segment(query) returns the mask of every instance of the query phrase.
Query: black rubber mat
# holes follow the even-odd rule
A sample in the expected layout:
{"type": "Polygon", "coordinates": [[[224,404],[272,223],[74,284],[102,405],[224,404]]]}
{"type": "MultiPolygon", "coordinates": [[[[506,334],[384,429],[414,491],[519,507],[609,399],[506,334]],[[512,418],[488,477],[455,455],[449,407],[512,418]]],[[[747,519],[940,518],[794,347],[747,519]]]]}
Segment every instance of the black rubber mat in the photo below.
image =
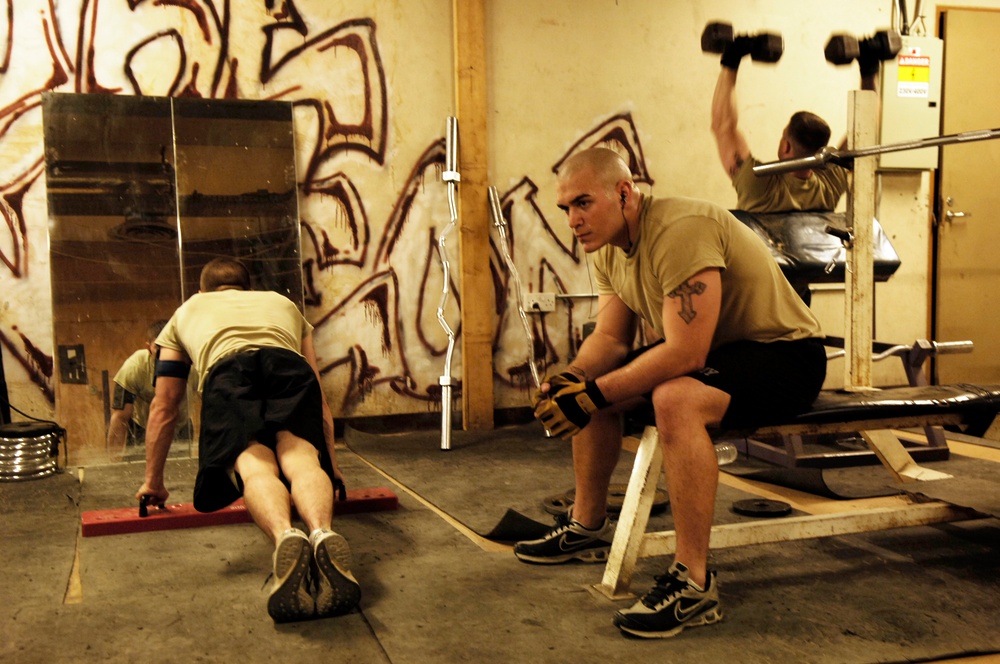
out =
{"type": "Polygon", "coordinates": [[[775,466],[759,460],[740,456],[736,461],[721,468],[724,472],[746,479],[763,482],[836,500],[845,500],[893,495],[901,492],[892,486],[894,477],[883,466],[819,469],[821,468],[790,468],[775,466]]]}

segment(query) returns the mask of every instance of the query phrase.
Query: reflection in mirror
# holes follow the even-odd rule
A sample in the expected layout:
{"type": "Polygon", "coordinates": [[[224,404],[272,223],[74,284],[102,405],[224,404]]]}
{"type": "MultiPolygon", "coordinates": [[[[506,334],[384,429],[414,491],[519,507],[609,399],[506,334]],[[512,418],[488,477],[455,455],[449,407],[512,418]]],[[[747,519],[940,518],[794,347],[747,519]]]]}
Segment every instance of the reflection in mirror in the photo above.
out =
{"type": "MultiPolygon", "coordinates": [[[[107,434],[123,404],[114,379],[130,356],[144,348],[149,324],[169,317],[184,299],[197,291],[199,269],[214,256],[235,256],[247,262],[255,288],[280,291],[302,308],[302,284],[291,103],[46,93],[42,98],[50,227],[50,258],[56,362],[56,418],[68,431],[69,463],[79,465],[145,457],[141,436],[119,448],[107,434]]],[[[189,432],[197,430],[197,409],[193,407],[194,424],[180,431],[170,453],[189,455],[195,448],[189,432]]]]}
{"type": "Polygon", "coordinates": [[[184,300],[197,291],[200,272],[205,263],[217,256],[233,256],[241,259],[248,266],[256,290],[273,290],[288,296],[302,309],[302,284],[292,118],[292,105],[286,102],[270,102],[180,98],[173,100],[179,217],[182,244],[183,286],[184,300]]]}
{"type": "MultiPolygon", "coordinates": [[[[44,94],[43,117],[50,230],[50,261],[56,372],[56,417],[68,431],[67,443],[71,464],[89,464],[144,454],[141,435],[134,435],[109,449],[108,428],[114,413],[115,377],[127,358],[145,346],[147,327],[157,319],[167,318],[181,302],[171,110],[169,99],[103,95],[44,94]]],[[[134,418],[142,415],[137,407],[134,418]]]]}

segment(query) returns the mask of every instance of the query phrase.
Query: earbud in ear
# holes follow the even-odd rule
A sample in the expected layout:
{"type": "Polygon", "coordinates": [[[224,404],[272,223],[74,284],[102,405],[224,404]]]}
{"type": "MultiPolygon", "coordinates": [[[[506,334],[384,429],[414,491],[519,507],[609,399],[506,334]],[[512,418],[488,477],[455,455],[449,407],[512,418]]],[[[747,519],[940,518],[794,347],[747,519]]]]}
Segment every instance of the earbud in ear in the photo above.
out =
{"type": "Polygon", "coordinates": [[[627,199],[627,195],[625,192],[621,192],[621,205],[623,209],[625,205],[627,199]]]}

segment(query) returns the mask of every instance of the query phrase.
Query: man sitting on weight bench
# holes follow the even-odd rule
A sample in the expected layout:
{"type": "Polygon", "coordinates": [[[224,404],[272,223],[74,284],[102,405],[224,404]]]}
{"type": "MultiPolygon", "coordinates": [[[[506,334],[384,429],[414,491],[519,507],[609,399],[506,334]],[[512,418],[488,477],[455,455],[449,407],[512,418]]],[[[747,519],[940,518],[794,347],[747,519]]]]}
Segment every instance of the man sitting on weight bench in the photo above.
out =
{"type": "Polygon", "coordinates": [[[519,559],[531,563],[596,562],[607,560],[613,531],[606,514],[610,479],[620,453],[622,435],[621,412],[652,405],[660,439],[676,535],[676,559],[652,590],[633,606],[616,613],[615,624],[626,633],[653,638],[672,636],[686,627],[717,622],[721,617],[715,573],[706,567],[719,471],[709,426],[754,426],[763,418],[790,417],[809,408],[822,386],[827,369],[819,322],[792,289],[761,239],[723,208],[708,202],[679,198],[655,199],[639,191],[625,162],[612,150],[592,147],[566,159],[557,175],[557,203],[567,214],[570,228],[587,253],[593,254],[600,303],[595,327],[566,371],[547,377],[535,397],[535,414],[552,434],[572,438],[576,497],[570,516],[538,540],[519,542],[513,550],[519,559]],[[631,351],[640,320],[653,327],[663,341],[631,351]]]}

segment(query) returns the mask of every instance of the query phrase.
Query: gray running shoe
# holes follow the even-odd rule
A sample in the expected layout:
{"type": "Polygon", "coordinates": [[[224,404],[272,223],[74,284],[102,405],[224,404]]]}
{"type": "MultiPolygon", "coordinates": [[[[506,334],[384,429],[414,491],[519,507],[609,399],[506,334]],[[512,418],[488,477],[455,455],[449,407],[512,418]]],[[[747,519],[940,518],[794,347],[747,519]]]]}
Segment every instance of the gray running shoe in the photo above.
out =
{"type": "Polygon", "coordinates": [[[352,559],[350,548],[345,538],[331,529],[321,529],[313,532],[310,537],[315,570],[314,574],[316,585],[316,612],[319,617],[333,616],[348,613],[359,603],[361,592],[360,586],[350,571],[352,559]]]}
{"type": "Polygon", "coordinates": [[[519,542],[514,545],[514,552],[518,559],[526,562],[544,564],[555,564],[578,560],[585,562],[606,562],[610,550],[614,532],[614,527],[606,517],[604,522],[599,528],[592,530],[586,528],[573,518],[558,524],[540,539],[519,542]]]}
{"type": "Polygon", "coordinates": [[[311,555],[308,536],[300,530],[293,528],[285,531],[279,538],[273,556],[273,581],[268,600],[268,613],[276,623],[291,622],[313,618],[315,614],[314,601],[308,590],[308,574],[310,567],[311,555]]]}
{"type": "Polygon", "coordinates": [[[717,623],[722,617],[719,601],[716,573],[712,569],[708,572],[705,589],[701,590],[688,580],[688,570],[682,563],[674,562],[664,575],[655,577],[656,585],[639,601],[629,608],[618,611],[614,618],[614,623],[623,633],[644,638],[665,638],[674,636],[688,627],[717,623]]]}

